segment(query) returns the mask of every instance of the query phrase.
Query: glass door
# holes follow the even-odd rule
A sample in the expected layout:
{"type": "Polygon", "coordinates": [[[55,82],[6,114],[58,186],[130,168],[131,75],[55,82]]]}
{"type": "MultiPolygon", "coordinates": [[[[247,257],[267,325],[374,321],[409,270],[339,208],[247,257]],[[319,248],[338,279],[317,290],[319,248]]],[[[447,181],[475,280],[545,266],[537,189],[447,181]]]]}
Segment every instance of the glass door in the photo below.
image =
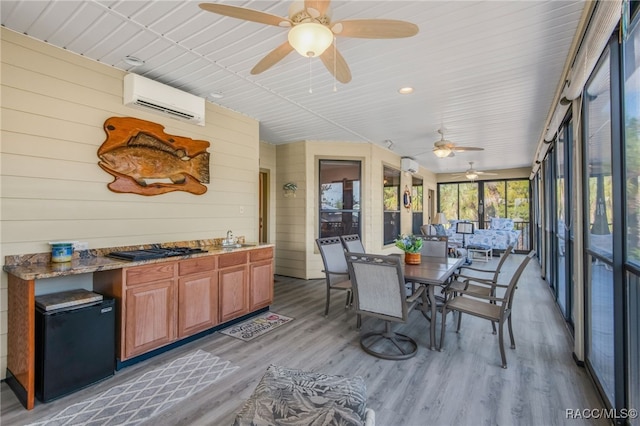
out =
{"type": "Polygon", "coordinates": [[[556,295],[556,300],[565,318],[571,325],[573,276],[572,269],[573,265],[572,258],[572,238],[570,233],[572,220],[571,221],[572,161],[572,122],[568,121],[563,124],[559,131],[555,151],[555,219],[553,257],[557,260],[554,264],[554,280],[556,295]]]}
{"type": "MultiPolygon", "coordinates": [[[[628,407],[640,408],[640,12],[640,5],[636,2],[636,16],[629,28],[629,33],[624,48],[624,99],[625,111],[624,134],[625,142],[624,149],[625,193],[626,199],[624,211],[626,247],[624,264],[626,285],[627,313],[625,320],[627,332],[625,337],[627,352],[626,368],[628,380],[626,387],[628,407]]],[[[636,426],[640,425],[640,418],[631,419],[630,424],[636,426]]]]}
{"type": "Polygon", "coordinates": [[[587,361],[603,393],[612,405],[615,400],[615,368],[614,309],[613,234],[616,224],[612,222],[613,213],[612,146],[610,72],[610,50],[606,49],[601,62],[587,85],[584,96],[584,121],[586,141],[585,148],[585,197],[586,203],[585,222],[586,268],[586,302],[587,338],[586,355],[587,361]]]}

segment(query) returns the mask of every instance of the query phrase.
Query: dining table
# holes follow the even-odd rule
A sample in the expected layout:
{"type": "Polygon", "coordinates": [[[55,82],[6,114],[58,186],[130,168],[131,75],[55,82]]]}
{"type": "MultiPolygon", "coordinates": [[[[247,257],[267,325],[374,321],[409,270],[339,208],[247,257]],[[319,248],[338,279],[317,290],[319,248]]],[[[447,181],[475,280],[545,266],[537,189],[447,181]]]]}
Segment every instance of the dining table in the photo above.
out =
{"type": "Polygon", "coordinates": [[[430,329],[430,349],[432,350],[436,347],[435,343],[437,306],[436,305],[435,288],[445,286],[451,277],[465,261],[465,257],[439,257],[421,256],[420,264],[407,264],[403,262],[403,268],[405,281],[415,283],[426,286],[429,300],[431,306],[430,329]]]}

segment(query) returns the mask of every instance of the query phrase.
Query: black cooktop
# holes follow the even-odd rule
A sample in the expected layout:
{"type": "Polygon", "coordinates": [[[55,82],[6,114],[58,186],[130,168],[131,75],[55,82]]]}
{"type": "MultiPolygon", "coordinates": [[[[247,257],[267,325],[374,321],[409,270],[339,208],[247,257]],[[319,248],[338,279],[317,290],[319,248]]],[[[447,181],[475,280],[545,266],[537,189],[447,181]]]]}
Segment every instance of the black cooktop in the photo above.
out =
{"type": "Polygon", "coordinates": [[[154,248],[137,250],[121,251],[111,252],[107,256],[125,260],[134,261],[147,260],[186,255],[197,253],[207,252],[199,248],[181,247],[171,247],[169,248],[154,248]]]}

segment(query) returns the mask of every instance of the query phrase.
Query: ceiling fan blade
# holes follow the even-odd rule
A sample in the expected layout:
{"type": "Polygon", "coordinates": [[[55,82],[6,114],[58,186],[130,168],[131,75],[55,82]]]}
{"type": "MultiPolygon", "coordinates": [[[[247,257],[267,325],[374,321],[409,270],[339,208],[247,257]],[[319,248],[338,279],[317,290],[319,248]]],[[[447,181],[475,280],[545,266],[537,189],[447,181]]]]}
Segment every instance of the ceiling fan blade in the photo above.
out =
{"type": "Polygon", "coordinates": [[[476,173],[480,175],[485,175],[489,176],[490,175],[497,176],[498,174],[499,173],[495,173],[487,172],[477,171],[476,173]]]}
{"type": "Polygon", "coordinates": [[[335,34],[339,36],[362,38],[381,39],[410,37],[418,33],[418,26],[409,22],[397,20],[375,19],[363,19],[361,20],[350,20],[340,21],[333,25],[332,29],[335,34]]]}
{"type": "Polygon", "coordinates": [[[452,146],[451,149],[456,152],[475,151],[480,151],[484,150],[484,148],[476,147],[470,147],[456,146],[452,146]]]}
{"type": "Polygon", "coordinates": [[[331,0],[305,0],[305,9],[312,9],[318,12],[320,14],[317,16],[323,16],[326,12],[329,7],[330,1],[331,0]]]}
{"type": "Polygon", "coordinates": [[[239,19],[275,26],[290,27],[291,23],[288,18],[283,17],[255,10],[246,8],[227,5],[211,3],[202,3],[198,5],[203,10],[222,15],[239,19]]]}
{"type": "Polygon", "coordinates": [[[260,60],[253,68],[250,73],[253,75],[259,74],[265,71],[274,65],[288,55],[294,49],[287,40],[285,42],[273,50],[260,60]]]}
{"type": "Polygon", "coordinates": [[[343,57],[335,47],[333,43],[326,51],[319,56],[327,69],[336,79],[342,83],[347,83],[351,81],[351,75],[349,67],[343,57]],[[335,73],[334,70],[334,65],[335,67],[335,73]]]}

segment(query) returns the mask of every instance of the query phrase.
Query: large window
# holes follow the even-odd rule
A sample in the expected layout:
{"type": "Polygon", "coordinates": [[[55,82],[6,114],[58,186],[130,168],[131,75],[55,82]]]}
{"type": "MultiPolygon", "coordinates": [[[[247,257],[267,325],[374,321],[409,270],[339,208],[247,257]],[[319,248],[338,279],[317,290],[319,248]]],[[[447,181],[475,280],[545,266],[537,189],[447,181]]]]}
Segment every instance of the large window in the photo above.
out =
{"type": "Polygon", "coordinates": [[[640,270],[640,16],[631,31],[627,42],[625,56],[625,155],[627,208],[625,214],[627,226],[627,260],[640,270]]]}
{"type": "Polygon", "coordinates": [[[573,242],[569,230],[572,224],[571,209],[572,157],[572,121],[566,121],[559,130],[554,151],[556,168],[555,173],[555,205],[554,234],[554,245],[553,249],[555,262],[554,282],[556,293],[556,299],[565,317],[571,321],[572,309],[572,298],[571,277],[573,276],[571,255],[573,242]]]}
{"type": "Polygon", "coordinates": [[[439,184],[438,188],[439,192],[438,197],[438,212],[443,212],[448,220],[467,220],[475,223],[478,228],[479,210],[479,195],[477,182],[464,182],[466,183],[439,184]]]}
{"type": "MultiPolygon", "coordinates": [[[[625,175],[624,183],[626,190],[625,214],[626,224],[626,254],[625,265],[626,269],[627,315],[625,319],[627,324],[627,363],[629,374],[629,382],[627,386],[629,397],[629,407],[640,408],[640,249],[640,15],[638,15],[629,31],[629,36],[625,44],[624,65],[624,90],[625,104],[624,129],[625,145],[624,149],[625,175]]],[[[636,418],[630,421],[634,425],[640,425],[640,420],[636,418]]]]}
{"type": "Polygon", "coordinates": [[[401,196],[400,189],[400,171],[386,166],[384,166],[383,173],[383,213],[384,217],[383,244],[392,244],[400,233],[400,200],[401,196]]]}
{"type": "Polygon", "coordinates": [[[491,218],[510,218],[514,220],[514,229],[521,229],[520,238],[516,247],[517,250],[529,250],[530,222],[530,187],[528,179],[518,179],[514,180],[504,180],[456,183],[443,183],[438,185],[438,212],[443,212],[448,220],[467,220],[473,222],[478,229],[489,228],[491,218]]]}
{"type": "Polygon", "coordinates": [[[420,227],[424,224],[423,213],[424,215],[424,192],[423,179],[418,177],[412,176],[412,197],[411,201],[412,221],[412,233],[415,235],[421,235],[420,227]]]}
{"type": "Polygon", "coordinates": [[[360,210],[361,200],[360,196],[361,166],[360,161],[332,160],[320,160],[319,165],[319,199],[320,210],[319,237],[324,237],[354,234],[360,235],[360,210]]]}
{"type": "Polygon", "coordinates": [[[610,54],[608,50],[586,88],[585,98],[585,119],[586,137],[585,156],[587,214],[587,245],[589,254],[586,259],[589,266],[587,285],[587,309],[588,327],[587,358],[601,386],[609,401],[615,401],[614,348],[614,287],[613,264],[613,232],[616,224],[612,223],[613,210],[611,117],[610,70],[610,54]]]}
{"type": "Polygon", "coordinates": [[[509,218],[514,219],[514,222],[529,222],[530,207],[529,202],[529,180],[512,180],[506,181],[502,181],[497,181],[483,182],[484,194],[484,222],[489,222],[491,218],[509,218]]]}

